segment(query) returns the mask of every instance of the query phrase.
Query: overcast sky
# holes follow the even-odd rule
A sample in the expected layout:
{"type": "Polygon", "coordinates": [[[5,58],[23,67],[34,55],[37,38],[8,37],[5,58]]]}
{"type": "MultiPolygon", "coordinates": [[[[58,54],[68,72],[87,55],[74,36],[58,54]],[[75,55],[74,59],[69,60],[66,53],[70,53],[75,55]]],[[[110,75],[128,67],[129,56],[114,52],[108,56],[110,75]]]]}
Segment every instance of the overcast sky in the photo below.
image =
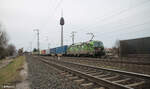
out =
{"type": "Polygon", "coordinates": [[[150,0],[0,0],[0,22],[3,26],[8,34],[10,39],[10,43],[13,43],[18,48],[24,47],[25,50],[29,50],[32,42],[32,48],[38,47],[36,45],[37,40],[36,32],[33,31],[33,29],[40,29],[40,49],[45,49],[48,47],[47,44],[50,43],[50,47],[60,46],[60,27],[59,22],[61,15],[61,11],[63,8],[63,15],[65,20],[64,31],[64,44],[71,44],[71,32],[76,30],[75,38],[75,42],[84,42],[89,40],[91,36],[90,36],[85,33],[91,32],[95,35],[94,39],[99,40],[103,42],[105,47],[112,47],[116,40],[130,39],[150,36],[150,0]]]}

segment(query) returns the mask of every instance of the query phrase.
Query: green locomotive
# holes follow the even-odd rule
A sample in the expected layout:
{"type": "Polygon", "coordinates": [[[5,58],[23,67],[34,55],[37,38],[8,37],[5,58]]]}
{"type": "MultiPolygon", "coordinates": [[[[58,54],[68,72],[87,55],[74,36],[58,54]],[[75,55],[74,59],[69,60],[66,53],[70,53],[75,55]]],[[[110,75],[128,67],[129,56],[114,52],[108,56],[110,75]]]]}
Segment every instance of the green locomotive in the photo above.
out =
{"type": "Polygon", "coordinates": [[[76,44],[70,45],[67,50],[67,55],[70,56],[95,56],[93,57],[101,56],[105,55],[104,47],[102,42],[100,41],[96,41],[92,40],[92,41],[85,42],[76,44]]]}

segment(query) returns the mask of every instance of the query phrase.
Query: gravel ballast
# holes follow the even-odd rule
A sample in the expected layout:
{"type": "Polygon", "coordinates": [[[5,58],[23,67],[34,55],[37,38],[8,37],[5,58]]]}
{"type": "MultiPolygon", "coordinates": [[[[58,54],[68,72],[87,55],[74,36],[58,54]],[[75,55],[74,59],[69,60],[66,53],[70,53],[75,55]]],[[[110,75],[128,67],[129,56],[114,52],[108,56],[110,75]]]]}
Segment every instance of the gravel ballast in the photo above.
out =
{"type": "Polygon", "coordinates": [[[81,87],[75,83],[70,80],[69,80],[65,77],[61,75],[59,70],[42,62],[40,60],[38,57],[27,56],[26,59],[27,57],[28,67],[28,74],[29,72],[28,76],[30,87],[32,89],[81,89],[81,87]]]}

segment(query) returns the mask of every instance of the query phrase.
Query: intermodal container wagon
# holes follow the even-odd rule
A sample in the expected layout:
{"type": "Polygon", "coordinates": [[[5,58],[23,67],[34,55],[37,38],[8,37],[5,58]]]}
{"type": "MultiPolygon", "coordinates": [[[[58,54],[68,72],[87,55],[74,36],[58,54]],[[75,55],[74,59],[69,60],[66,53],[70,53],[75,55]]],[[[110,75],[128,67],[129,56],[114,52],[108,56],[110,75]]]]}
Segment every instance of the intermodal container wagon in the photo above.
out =
{"type": "Polygon", "coordinates": [[[52,55],[56,55],[56,48],[51,48],[50,51],[51,56],[52,55]]]}
{"type": "Polygon", "coordinates": [[[44,55],[46,55],[46,50],[41,50],[41,54],[44,55]]]}
{"type": "Polygon", "coordinates": [[[46,55],[50,55],[50,49],[46,49],[46,55]]]}
{"type": "Polygon", "coordinates": [[[61,46],[56,48],[56,54],[62,54],[62,55],[66,54],[66,53],[68,46],[66,44],[65,46],[61,46]]]}

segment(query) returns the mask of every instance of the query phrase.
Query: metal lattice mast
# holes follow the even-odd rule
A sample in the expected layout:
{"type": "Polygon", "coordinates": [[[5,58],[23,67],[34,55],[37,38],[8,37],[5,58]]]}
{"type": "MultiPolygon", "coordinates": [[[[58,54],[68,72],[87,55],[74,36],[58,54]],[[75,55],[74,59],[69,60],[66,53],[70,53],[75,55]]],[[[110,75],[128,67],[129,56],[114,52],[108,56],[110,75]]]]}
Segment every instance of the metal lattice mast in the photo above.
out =
{"type": "Polygon", "coordinates": [[[72,44],[74,44],[74,40],[75,34],[77,32],[73,31],[72,31],[71,35],[72,34],[71,38],[72,36],[72,44]]]}

